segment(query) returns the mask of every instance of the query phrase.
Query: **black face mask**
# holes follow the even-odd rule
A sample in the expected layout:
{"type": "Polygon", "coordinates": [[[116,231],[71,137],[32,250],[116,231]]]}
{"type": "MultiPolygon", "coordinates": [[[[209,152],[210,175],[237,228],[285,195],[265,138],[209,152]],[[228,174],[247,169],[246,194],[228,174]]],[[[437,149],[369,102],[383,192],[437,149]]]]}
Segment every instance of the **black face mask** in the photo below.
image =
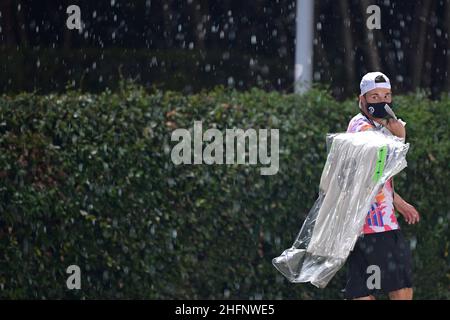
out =
{"type": "Polygon", "coordinates": [[[370,115],[374,117],[375,118],[385,119],[394,118],[394,117],[393,113],[389,112],[393,109],[393,103],[382,102],[380,103],[368,103],[367,105],[367,109],[370,115]],[[388,108],[384,108],[387,104],[388,108]],[[391,110],[387,109],[390,108],[391,110]]]}

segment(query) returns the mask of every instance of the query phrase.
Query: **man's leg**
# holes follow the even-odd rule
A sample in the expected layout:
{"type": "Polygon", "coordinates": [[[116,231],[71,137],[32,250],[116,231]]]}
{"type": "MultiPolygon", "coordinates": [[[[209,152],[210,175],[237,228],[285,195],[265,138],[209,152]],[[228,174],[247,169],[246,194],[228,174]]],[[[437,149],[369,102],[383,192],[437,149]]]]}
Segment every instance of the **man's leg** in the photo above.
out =
{"type": "Polygon", "coordinates": [[[368,296],[352,299],[355,300],[375,300],[375,297],[371,295],[369,296],[368,296]]]}
{"type": "Polygon", "coordinates": [[[403,289],[402,289],[390,292],[389,295],[390,300],[412,300],[413,296],[413,289],[411,288],[405,288],[403,289]]]}

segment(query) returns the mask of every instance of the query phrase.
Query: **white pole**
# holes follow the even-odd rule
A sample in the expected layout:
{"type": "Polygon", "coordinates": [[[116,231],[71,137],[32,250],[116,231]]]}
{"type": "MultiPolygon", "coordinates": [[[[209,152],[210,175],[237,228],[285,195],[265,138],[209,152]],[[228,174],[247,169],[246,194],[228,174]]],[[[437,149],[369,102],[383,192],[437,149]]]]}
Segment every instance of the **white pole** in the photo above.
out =
{"type": "Polygon", "coordinates": [[[295,70],[294,89],[295,93],[301,94],[307,91],[311,87],[313,71],[313,58],[314,18],[314,0],[297,0],[296,15],[296,40],[295,63],[295,70]]]}

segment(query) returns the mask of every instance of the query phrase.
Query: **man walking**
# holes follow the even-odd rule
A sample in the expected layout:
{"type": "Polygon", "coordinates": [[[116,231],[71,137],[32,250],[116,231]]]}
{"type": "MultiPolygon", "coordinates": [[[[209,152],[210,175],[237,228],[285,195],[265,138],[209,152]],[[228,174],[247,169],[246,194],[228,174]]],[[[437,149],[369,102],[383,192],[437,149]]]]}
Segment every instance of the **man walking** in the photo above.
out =
{"type": "MultiPolygon", "coordinates": [[[[391,300],[411,300],[413,296],[412,269],[411,254],[409,244],[403,237],[395,213],[395,209],[402,215],[408,224],[414,224],[420,221],[420,216],[416,209],[395,192],[393,186],[393,180],[391,177],[385,184],[376,196],[370,207],[363,229],[363,236],[359,238],[347,260],[348,271],[345,292],[345,299],[374,300],[374,293],[378,291],[388,294],[391,300]],[[372,275],[369,271],[371,266],[380,271],[380,288],[371,288],[368,284],[368,278],[372,275]]],[[[397,119],[392,110],[392,92],[389,78],[381,72],[371,72],[364,76],[360,84],[359,108],[361,112],[352,118],[348,126],[347,132],[356,132],[368,130],[379,130],[388,135],[392,134],[402,139],[406,140],[406,130],[403,122],[397,119]]]]}

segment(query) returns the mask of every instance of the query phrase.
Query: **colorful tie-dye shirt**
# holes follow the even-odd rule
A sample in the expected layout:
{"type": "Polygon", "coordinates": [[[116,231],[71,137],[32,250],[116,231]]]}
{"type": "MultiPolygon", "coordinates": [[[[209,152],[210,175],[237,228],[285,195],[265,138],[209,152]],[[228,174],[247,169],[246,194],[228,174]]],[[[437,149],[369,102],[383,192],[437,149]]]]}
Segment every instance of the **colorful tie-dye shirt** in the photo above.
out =
{"type": "MultiPolygon", "coordinates": [[[[399,225],[395,213],[393,202],[393,193],[392,178],[386,182],[381,190],[376,196],[373,203],[371,204],[363,229],[364,234],[376,233],[399,229],[399,225]]],[[[351,119],[348,127],[347,132],[357,132],[376,129],[375,127],[367,117],[360,113],[351,119]]]]}

